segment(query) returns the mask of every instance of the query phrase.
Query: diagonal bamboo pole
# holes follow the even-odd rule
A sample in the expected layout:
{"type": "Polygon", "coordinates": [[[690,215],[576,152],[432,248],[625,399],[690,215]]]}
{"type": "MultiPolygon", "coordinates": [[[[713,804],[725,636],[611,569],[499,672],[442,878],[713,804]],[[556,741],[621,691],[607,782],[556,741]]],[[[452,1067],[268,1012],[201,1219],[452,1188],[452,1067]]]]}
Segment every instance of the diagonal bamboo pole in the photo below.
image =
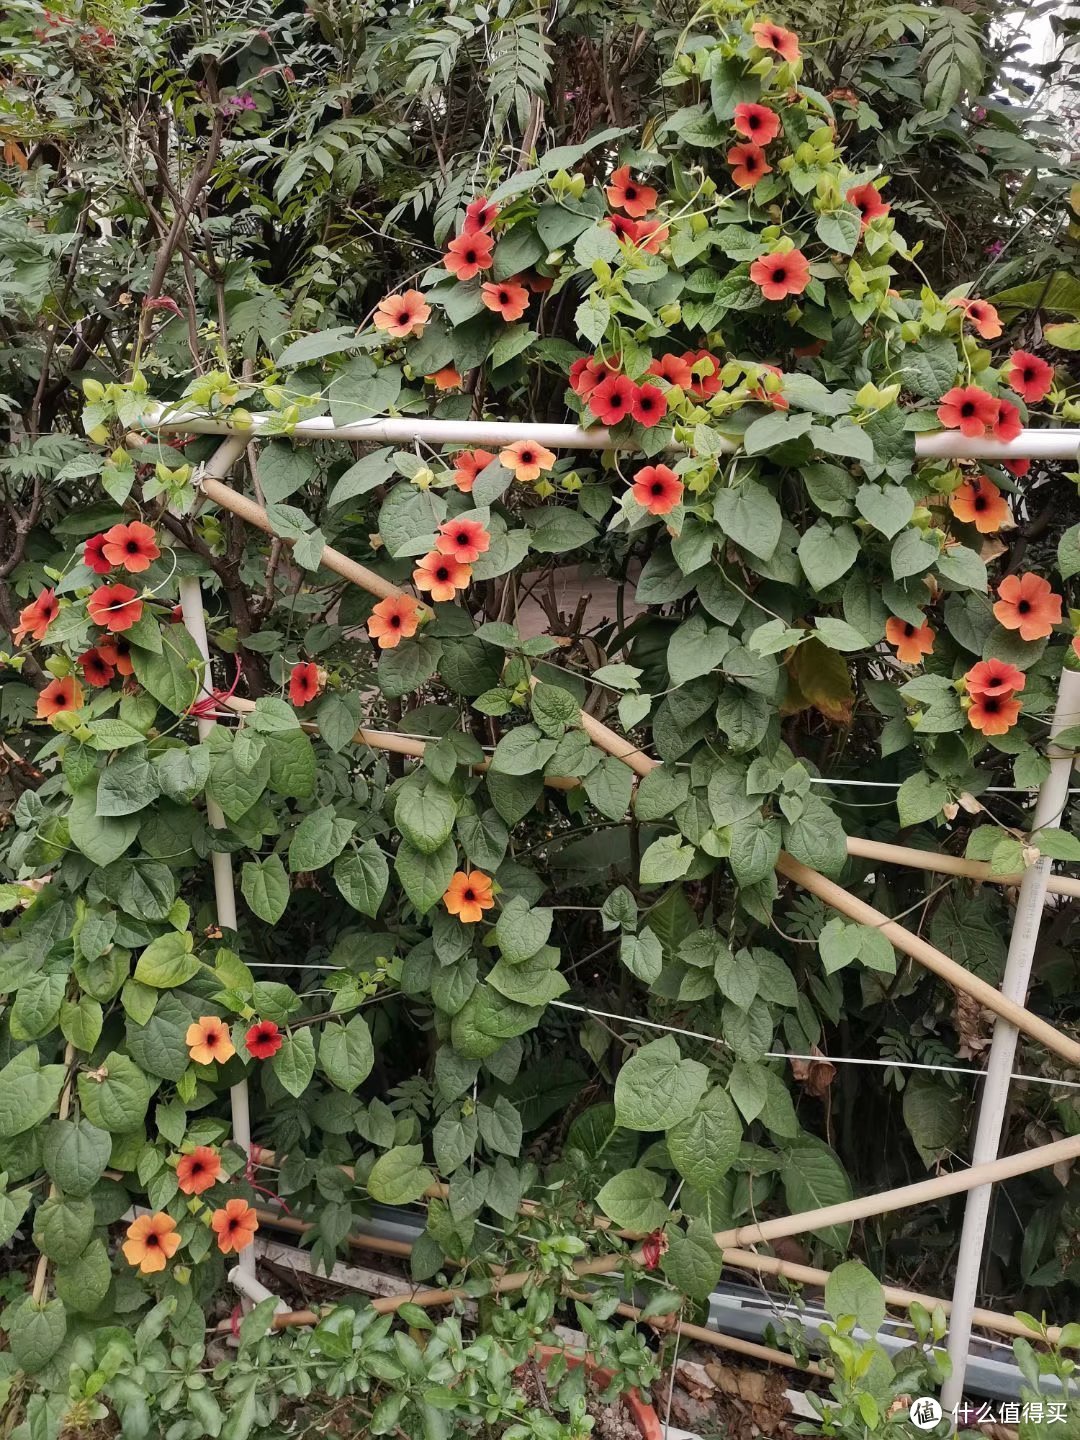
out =
{"type": "MultiPolygon", "coordinates": [[[[1080,1045],[924,941],[827,878],[782,852],[775,868],[813,893],[840,913],[881,930],[896,947],[1071,1064],[1080,1066],[1080,1045]]],[[[661,763],[582,710],[579,723],[597,746],[627,764],[638,776],[644,776],[661,763]]],[[[273,535],[273,527],[265,510],[227,485],[204,475],[199,482],[202,492],[217,504],[273,535]]],[[[366,591],[385,597],[405,592],[328,546],[320,563],[366,591]]]]}
{"type": "MultiPolygon", "coordinates": [[[[919,850],[913,847],[886,843],[860,837],[847,837],[846,844],[850,856],[943,874],[955,875],[1008,888],[1019,887],[1024,880],[1024,873],[999,874],[992,872],[988,863],[937,852],[919,850]]],[[[1051,893],[1080,898],[1080,880],[1065,876],[1049,875],[1045,886],[1051,893]]],[[[1034,842],[1037,848],[1037,835],[1034,842]]]]}

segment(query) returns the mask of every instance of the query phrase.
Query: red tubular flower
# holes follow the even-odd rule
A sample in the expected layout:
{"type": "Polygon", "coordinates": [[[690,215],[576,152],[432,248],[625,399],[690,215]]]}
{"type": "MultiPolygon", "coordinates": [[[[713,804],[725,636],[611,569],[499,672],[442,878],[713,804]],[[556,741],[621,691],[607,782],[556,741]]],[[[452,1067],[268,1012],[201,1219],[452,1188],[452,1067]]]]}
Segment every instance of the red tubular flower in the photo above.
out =
{"type": "Polygon", "coordinates": [[[370,638],[376,641],[380,649],[396,648],[402,639],[411,638],[419,628],[420,618],[419,604],[414,597],[407,595],[389,597],[375,604],[366,626],[370,638]]]}
{"type": "Polygon", "coordinates": [[[504,321],[510,322],[520,319],[527,309],[529,302],[529,291],[515,279],[504,282],[487,282],[482,285],[481,290],[483,304],[490,310],[500,315],[504,321]]]}
{"type": "Polygon", "coordinates": [[[161,553],[156,541],[154,529],[142,522],[134,521],[127,524],[116,524],[104,533],[102,549],[104,558],[114,567],[120,567],[132,573],[144,572],[161,553]]]}
{"type": "Polygon", "coordinates": [[[750,268],[750,279],[761,288],[763,296],[768,300],[777,301],[803,293],[810,281],[809,262],[799,249],[783,252],[774,252],[753,262],[750,268]]]}
{"type": "Polygon", "coordinates": [[[143,603],[134,589],[121,583],[101,587],[92,593],[87,601],[88,614],[94,623],[114,633],[119,633],[130,629],[142,617],[143,603]]]}
{"type": "Polygon", "coordinates": [[[694,382],[689,360],[686,356],[677,356],[673,354],[666,354],[651,362],[646,373],[665,380],[671,385],[688,391],[694,382]]]}
{"type": "Polygon", "coordinates": [[[588,397],[588,408],[604,425],[612,426],[617,424],[632,412],[637,394],[637,386],[626,375],[611,375],[599,384],[588,397]]]}
{"type": "Polygon", "coordinates": [[[85,680],[93,688],[100,688],[108,685],[112,680],[116,672],[113,664],[108,660],[99,647],[92,647],[77,658],[85,680]]]}
{"type": "Polygon", "coordinates": [[[670,513],[681,500],[685,488],[676,474],[665,464],[645,466],[636,474],[631,490],[632,497],[651,515],[660,516],[670,513]]]}
{"type": "Polygon", "coordinates": [[[1014,666],[997,658],[979,662],[970,668],[964,677],[967,691],[972,695],[1002,696],[1021,691],[1026,687],[1026,675],[1014,666]]]}
{"type": "Polygon", "coordinates": [[[449,556],[437,552],[430,552],[419,561],[413,573],[413,581],[418,589],[430,592],[432,600],[438,602],[452,601],[458,590],[465,589],[471,581],[471,570],[469,566],[461,564],[449,556]]]}
{"type": "Polygon", "coordinates": [[[735,130],[740,134],[762,146],[768,145],[779,133],[781,124],[780,119],[776,112],[764,105],[755,103],[743,103],[736,105],[732,122],[735,130]]]}
{"type": "Polygon", "coordinates": [[[1010,517],[1009,506],[999,490],[986,476],[977,475],[963,483],[949,498],[950,510],[963,523],[974,524],[980,533],[988,534],[995,533],[1010,517]]]}
{"type": "Polygon", "coordinates": [[[319,670],[318,666],[311,662],[302,662],[293,666],[290,674],[289,691],[290,701],[294,706],[301,707],[317,697],[321,689],[319,670]]]}
{"type": "Polygon", "coordinates": [[[450,242],[443,262],[446,269],[460,281],[468,281],[482,270],[489,269],[493,263],[492,244],[491,236],[481,230],[473,233],[459,236],[450,242]]]}
{"type": "Polygon", "coordinates": [[[39,641],[44,639],[49,626],[59,613],[59,604],[53,590],[48,588],[41,591],[32,602],[20,610],[18,622],[13,634],[17,646],[28,635],[39,641]]]}
{"type": "Polygon", "coordinates": [[[473,199],[467,207],[462,230],[463,235],[470,235],[489,232],[499,215],[499,207],[482,195],[473,199]]]}
{"type": "Polygon", "coordinates": [[[458,453],[454,458],[454,467],[453,478],[455,486],[463,493],[471,492],[477,476],[497,458],[493,453],[478,448],[458,453]]]}
{"type": "Polygon", "coordinates": [[[631,177],[629,166],[622,166],[614,172],[605,193],[612,208],[624,210],[628,215],[638,218],[643,217],[656,206],[658,198],[657,191],[652,187],[634,181],[631,177]]]}
{"type": "Polygon", "coordinates": [[[1039,403],[1049,394],[1054,382],[1054,369],[1048,362],[1028,352],[1016,351],[1011,356],[1002,374],[1006,384],[1029,404],[1039,403]]]}
{"type": "Polygon", "coordinates": [[[253,1058],[263,1060],[271,1058],[283,1046],[283,1038],[277,1024],[270,1020],[257,1021],[245,1034],[245,1047],[253,1058]]]}
{"type": "Polygon", "coordinates": [[[491,535],[479,521],[464,519],[442,521],[436,543],[436,549],[441,554],[449,556],[461,564],[473,564],[490,546],[491,535]]]}
{"type": "Polygon", "coordinates": [[[1001,322],[994,306],[983,300],[954,297],[948,303],[963,310],[965,318],[982,338],[987,339],[997,338],[1002,332],[1001,322]]]}
{"type": "Polygon", "coordinates": [[[967,711],[967,720],[972,727],[987,735],[1001,735],[1007,733],[1017,722],[1021,708],[1021,702],[1013,697],[1010,692],[999,695],[979,694],[967,711]]]}
{"type": "Polygon", "coordinates": [[[997,414],[992,427],[993,438],[1002,442],[1008,442],[1019,437],[1023,430],[1023,424],[1017,407],[1007,400],[999,400],[997,414]]]}
{"type": "Polygon", "coordinates": [[[632,416],[635,421],[646,428],[651,428],[660,422],[666,413],[667,403],[665,395],[658,387],[648,384],[638,386],[632,405],[632,416]]]}
{"type": "Polygon", "coordinates": [[[705,350],[686,352],[681,358],[690,370],[690,377],[688,387],[689,394],[695,399],[705,400],[718,393],[721,387],[721,365],[717,357],[705,350]],[[712,369],[707,373],[702,373],[703,362],[708,362],[712,369]]]}
{"type": "Polygon", "coordinates": [[[39,719],[48,719],[57,714],[77,710],[82,706],[84,697],[81,687],[73,675],[59,679],[54,679],[38,694],[36,705],[36,714],[39,719]]]}
{"type": "Polygon", "coordinates": [[[399,294],[390,294],[383,298],[376,307],[373,318],[374,327],[393,338],[404,338],[421,335],[426,323],[430,318],[431,310],[420,291],[411,288],[399,294]]]}
{"type": "Polygon", "coordinates": [[[648,1235],[641,1244],[641,1251],[643,1267],[647,1270],[654,1270],[658,1268],[662,1257],[667,1251],[669,1247],[668,1239],[663,1229],[657,1229],[648,1235]]]}
{"type": "Polygon", "coordinates": [[[897,617],[890,617],[886,624],[886,640],[895,647],[898,660],[906,664],[919,664],[923,656],[932,653],[936,631],[927,623],[918,626],[897,617]]]}
{"type": "Polygon", "coordinates": [[[871,182],[851,188],[846,192],[845,199],[860,212],[862,229],[866,229],[873,220],[889,214],[891,206],[883,201],[877,188],[871,182]]]}
{"type": "Polygon", "coordinates": [[[945,428],[957,428],[967,437],[981,437],[998,420],[999,402],[981,387],[969,386],[951,388],[942,398],[937,410],[937,417],[945,428]]]}
{"type": "Polygon", "coordinates": [[[751,33],[755,44],[760,48],[773,51],[790,64],[800,59],[800,52],[798,38],[793,32],[767,20],[753,24],[751,33]]]}
{"type": "Polygon", "coordinates": [[[83,563],[95,573],[100,575],[107,574],[111,567],[104,554],[104,548],[106,537],[104,532],[91,537],[84,543],[83,552],[83,563]]]}
{"type": "Polygon", "coordinates": [[[1025,642],[1047,637],[1062,618],[1062,597],[1054,593],[1046,580],[1036,574],[1029,572],[1024,574],[1006,576],[998,587],[999,601],[993,605],[994,616],[1005,628],[1018,631],[1025,642]]]}
{"type": "Polygon", "coordinates": [[[726,157],[727,162],[732,168],[732,180],[738,188],[752,188],[767,174],[772,172],[772,168],[768,163],[763,148],[749,141],[732,146],[728,151],[726,157]]]}

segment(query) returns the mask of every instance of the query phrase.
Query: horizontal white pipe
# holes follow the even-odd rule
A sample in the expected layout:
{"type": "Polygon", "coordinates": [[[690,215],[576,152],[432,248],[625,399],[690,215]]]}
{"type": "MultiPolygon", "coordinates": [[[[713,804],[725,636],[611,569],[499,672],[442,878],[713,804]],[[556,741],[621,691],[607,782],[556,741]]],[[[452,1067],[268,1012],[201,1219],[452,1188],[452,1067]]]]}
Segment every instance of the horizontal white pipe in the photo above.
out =
{"type": "MultiPolygon", "coordinates": [[[[290,433],[292,438],[304,440],[338,439],[359,442],[377,442],[410,445],[418,441],[433,446],[502,446],[518,440],[530,440],[556,450],[611,450],[630,447],[601,426],[584,429],[574,424],[507,421],[457,421],[419,417],[375,418],[337,426],[330,417],[321,416],[299,421],[290,433]]],[[[916,436],[916,455],[923,458],[1075,460],[1080,452],[1080,427],[1072,428],[1025,429],[1014,441],[1000,442],[989,439],[970,439],[952,430],[916,436]]],[[[169,433],[178,432],[255,437],[274,434],[273,417],[255,414],[250,429],[240,429],[230,423],[227,415],[218,417],[160,407],[142,418],[143,428],[169,433]]],[[[726,439],[718,444],[724,453],[735,453],[740,446],[726,439]]]]}

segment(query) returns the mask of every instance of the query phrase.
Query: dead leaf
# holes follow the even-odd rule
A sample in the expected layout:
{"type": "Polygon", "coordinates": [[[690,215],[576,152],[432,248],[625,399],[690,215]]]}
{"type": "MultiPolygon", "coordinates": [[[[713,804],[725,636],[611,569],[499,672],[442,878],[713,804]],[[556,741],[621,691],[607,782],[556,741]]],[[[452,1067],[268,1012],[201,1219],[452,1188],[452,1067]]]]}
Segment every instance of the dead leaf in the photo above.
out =
{"type": "Polygon", "coordinates": [[[815,1058],[809,1061],[805,1060],[793,1059],[791,1063],[795,1079],[804,1084],[808,1093],[819,1099],[825,1098],[836,1076],[836,1068],[815,1045],[811,1052],[815,1058]]]}
{"type": "Polygon", "coordinates": [[[809,638],[787,655],[786,664],[790,680],[788,695],[781,709],[781,714],[794,714],[811,707],[816,709],[826,718],[838,724],[850,724],[855,698],[847,662],[840,653],[830,650],[817,638],[809,638]]]}

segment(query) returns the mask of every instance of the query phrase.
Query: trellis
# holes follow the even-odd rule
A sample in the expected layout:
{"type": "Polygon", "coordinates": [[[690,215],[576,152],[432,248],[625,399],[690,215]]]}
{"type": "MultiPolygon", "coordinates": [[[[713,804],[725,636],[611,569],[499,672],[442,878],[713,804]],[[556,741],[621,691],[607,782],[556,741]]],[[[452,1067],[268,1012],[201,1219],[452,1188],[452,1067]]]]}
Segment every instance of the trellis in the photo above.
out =
{"type": "MultiPolygon", "coordinates": [[[[1019,876],[996,876],[978,862],[859,839],[848,841],[849,855],[1019,887],[1005,973],[1000,989],[991,986],[930,944],[808,866],[781,852],[776,870],[854,921],[877,928],[894,946],[996,1015],[970,1167],[895,1190],[715,1234],[726,1262],[821,1282],[827,1274],[752,1254],[737,1248],[968,1193],[950,1313],[949,1350],[953,1370],[941,1393],[944,1410],[950,1414],[961,1400],[973,1321],[1008,1331],[1019,1322],[975,1308],[992,1186],[999,1181],[1080,1157],[1080,1136],[1000,1159],[998,1154],[1018,1036],[1022,1031],[1073,1066],[1080,1066],[1080,1044],[1025,1008],[1025,1000],[1047,892],[1080,895],[1080,881],[1051,876],[1051,859],[1041,855],[1019,876]]],[[[501,445],[528,438],[553,449],[611,451],[623,444],[603,428],[584,429],[572,424],[379,418],[338,426],[324,416],[298,422],[289,432],[291,439],[426,444],[433,447],[501,445]]],[[[143,419],[146,429],[220,435],[227,438],[195,478],[204,497],[268,534],[276,534],[266,509],[223,482],[255,436],[275,433],[264,416],[242,431],[227,418],[158,408],[143,419]]],[[[1026,430],[1015,441],[971,440],[953,431],[916,436],[918,458],[1075,460],[1080,434],[1068,429],[1026,430]]],[[[1056,748],[1052,739],[1080,716],[1080,673],[1063,669],[1050,735],[1050,771],[1039,790],[1031,828],[1057,827],[1068,799],[1074,753],[1056,748]]],[[[583,710],[579,723],[596,745],[642,776],[660,764],[583,710]]],[[[380,599],[402,594],[398,587],[328,545],[321,554],[320,565],[380,599]]],[[[209,657],[199,580],[181,581],[183,620],[207,663],[202,687],[210,698],[209,657]]],[[[230,856],[215,852],[212,857],[218,925],[236,930],[236,903],[230,856]]],[[[253,1165],[246,1080],[231,1090],[233,1135],[253,1165]]],[[[423,755],[424,741],[411,737],[361,729],[355,739],[371,747],[407,755],[423,755]]],[[[239,1255],[238,1289],[253,1299],[268,1295],[255,1278],[253,1252],[239,1255]]],[[[605,1254],[574,1263],[580,1277],[609,1271],[618,1258],[605,1254]]],[[[408,1297],[420,1306],[450,1303],[464,1292],[437,1289],[408,1297]]],[[[937,1298],[885,1287],[890,1304],[941,1303],[937,1298]]],[[[499,1275],[492,1283],[496,1294],[519,1290],[529,1276],[523,1272],[499,1275]]],[[[316,1323],[314,1311],[276,1315],[275,1326],[316,1323]]],[[[241,714],[251,703],[234,698],[220,703],[241,714]]],[[[217,722],[211,715],[199,715],[200,737],[217,722]]],[[[208,818],[215,827],[225,822],[208,801],[208,818]]],[[[555,777],[545,782],[565,789],[579,782],[555,777]]],[[[390,1311],[402,1302],[374,1301],[376,1308],[390,1311]]],[[[720,449],[736,452],[735,442],[724,442],[720,449]]]]}

